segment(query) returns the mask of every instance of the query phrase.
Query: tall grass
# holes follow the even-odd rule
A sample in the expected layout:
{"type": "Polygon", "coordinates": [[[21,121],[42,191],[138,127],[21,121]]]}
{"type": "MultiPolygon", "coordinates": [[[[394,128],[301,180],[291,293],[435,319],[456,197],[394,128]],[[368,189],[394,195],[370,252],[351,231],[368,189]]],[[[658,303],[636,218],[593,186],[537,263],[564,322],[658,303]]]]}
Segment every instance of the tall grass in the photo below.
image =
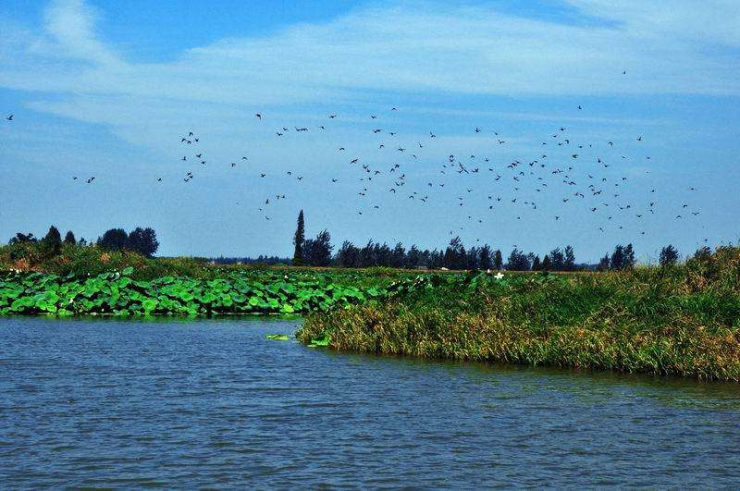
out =
{"type": "Polygon", "coordinates": [[[712,255],[689,260],[685,265],[671,268],[647,267],[628,272],[561,276],[555,281],[535,281],[532,277],[518,281],[464,288],[452,285],[398,297],[380,305],[367,305],[310,315],[297,336],[305,344],[327,332],[330,336],[330,347],[342,350],[451,359],[610,370],[740,381],[740,247],[723,247],[712,255]]]}

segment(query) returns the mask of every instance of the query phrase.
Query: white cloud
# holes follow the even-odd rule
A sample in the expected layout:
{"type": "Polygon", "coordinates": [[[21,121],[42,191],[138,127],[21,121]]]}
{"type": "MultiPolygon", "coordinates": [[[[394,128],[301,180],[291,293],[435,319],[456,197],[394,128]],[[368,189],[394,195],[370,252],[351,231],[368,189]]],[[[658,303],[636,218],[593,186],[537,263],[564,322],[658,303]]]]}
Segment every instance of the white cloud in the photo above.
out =
{"type": "Polygon", "coordinates": [[[100,64],[112,66],[119,65],[120,61],[98,38],[95,28],[97,13],[83,0],[54,0],[48,7],[45,13],[45,30],[52,36],[55,43],[48,47],[55,50],[58,54],[100,64]]]}
{"type": "MultiPolygon", "coordinates": [[[[179,132],[196,127],[207,134],[226,159],[241,154],[245,141],[268,152],[265,138],[274,138],[272,131],[246,136],[255,126],[254,112],[268,110],[267,124],[311,120],[305,104],[349,106],[342,124],[357,125],[352,110],[370,103],[376,93],[399,95],[422,117],[424,112],[455,110],[447,107],[437,108],[424,103],[424,93],[460,95],[559,96],[646,94],[740,94],[737,66],[725,63],[726,54],[738,45],[738,34],[730,28],[739,11],[734,2],[716,0],[699,12],[693,2],[679,1],[646,6],[636,0],[622,2],[567,0],[584,15],[610,21],[569,24],[523,18],[481,8],[456,8],[422,4],[361,10],[325,23],[296,25],[261,38],[230,38],[184,52],[177,60],[161,63],[134,63],[108,46],[95,31],[99,14],[82,0],[54,0],[47,9],[42,33],[0,21],[7,34],[0,41],[0,87],[51,94],[30,104],[33,110],[108,127],[124,141],[158,151],[152,158],[160,160],[178,152],[179,132]]],[[[557,121],[630,125],[647,121],[580,115],[557,115],[557,121]]],[[[552,115],[493,113],[494,118],[547,121],[552,115]]],[[[343,145],[361,146],[366,139],[363,135],[343,135],[343,145]]],[[[300,156],[302,151],[287,139],[280,143],[300,156]]]]}
{"type": "Polygon", "coordinates": [[[695,2],[625,2],[568,0],[583,13],[611,21],[616,24],[576,26],[516,17],[481,8],[390,8],[362,10],[321,25],[304,24],[284,29],[269,37],[225,39],[184,53],[180,59],[169,63],[143,64],[125,62],[99,39],[95,31],[96,13],[82,0],[55,0],[46,11],[45,33],[28,43],[24,51],[4,40],[0,53],[8,68],[0,77],[0,85],[17,89],[153,97],[191,101],[249,104],[274,104],[333,99],[350,99],[353,93],[369,90],[517,95],[607,95],[633,93],[739,94],[738,69],[726,63],[723,53],[712,54],[717,46],[732,50],[740,46],[737,2],[716,0],[699,8],[695,2]]]}

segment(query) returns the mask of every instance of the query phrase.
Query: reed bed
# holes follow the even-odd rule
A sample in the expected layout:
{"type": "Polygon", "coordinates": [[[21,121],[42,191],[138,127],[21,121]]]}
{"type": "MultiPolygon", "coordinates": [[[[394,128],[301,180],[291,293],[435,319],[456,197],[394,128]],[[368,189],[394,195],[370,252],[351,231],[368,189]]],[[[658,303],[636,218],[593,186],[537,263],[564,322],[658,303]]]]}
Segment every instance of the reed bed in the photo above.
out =
{"type": "Polygon", "coordinates": [[[691,259],[685,265],[669,268],[646,267],[627,272],[557,276],[505,275],[501,280],[458,282],[450,281],[408,289],[379,303],[362,305],[309,315],[296,337],[305,344],[323,338],[330,348],[358,352],[533,365],[685,376],[699,379],[740,381],[740,247],[723,247],[711,255],[691,259]]]}

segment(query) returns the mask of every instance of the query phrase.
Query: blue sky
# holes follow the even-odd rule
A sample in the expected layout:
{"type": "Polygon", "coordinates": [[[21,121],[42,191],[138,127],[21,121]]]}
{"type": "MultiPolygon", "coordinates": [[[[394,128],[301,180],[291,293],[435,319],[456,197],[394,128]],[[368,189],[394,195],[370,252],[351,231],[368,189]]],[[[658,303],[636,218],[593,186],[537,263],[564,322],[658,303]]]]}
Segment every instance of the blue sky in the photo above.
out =
{"type": "Polygon", "coordinates": [[[345,238],[361,244],[370,239],[439,248],[458,234],[468,246],[486,242],[507,252],[513,245],[542,254],[556,246],[573,245],[579,260],[596,260],[617,243],[633,242],[641,260],[650,261],[667,242],[687,254],[706,241],[713,245],[738,240],[740,124],[740,5],[733,0],[649,2],[630,0],[396,2],[336,1],[126,1],[62,0],[35,2],[6,0],[0,6],[0,135],[0,241],[24,230],[43,235],[50,224],[92,240],[109,227],[153,226],[159,233],[162,255],[290,255],[297,210],[305,209],[309,236],[327,227],[338,246],[345,238]],[[180,143],[192,130],[200,142],[180,143]],[[457,174],[459,163],[476,172],[457,174]]]}

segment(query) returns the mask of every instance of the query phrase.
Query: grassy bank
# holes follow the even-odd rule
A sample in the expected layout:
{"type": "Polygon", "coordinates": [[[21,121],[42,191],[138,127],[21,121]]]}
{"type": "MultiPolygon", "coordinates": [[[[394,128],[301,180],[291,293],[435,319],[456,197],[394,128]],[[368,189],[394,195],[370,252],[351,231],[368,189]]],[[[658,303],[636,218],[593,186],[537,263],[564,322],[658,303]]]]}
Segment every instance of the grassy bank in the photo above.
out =
{"type": "Polygon", "coordinates": [[[505,275],[500,281],[489,275],[464,278],[423,279],[402,285],[393,297],[381,303],[309,315],[298,336],[303,343],[324,340],[332,348],[349,351],[455,359],[677,375],[706,379],[740,380],[740,248],[726,246],[710,256],[692,259],[682,266],[671,268],[644,268],[620,273],[561,275],[505,275]]]}

